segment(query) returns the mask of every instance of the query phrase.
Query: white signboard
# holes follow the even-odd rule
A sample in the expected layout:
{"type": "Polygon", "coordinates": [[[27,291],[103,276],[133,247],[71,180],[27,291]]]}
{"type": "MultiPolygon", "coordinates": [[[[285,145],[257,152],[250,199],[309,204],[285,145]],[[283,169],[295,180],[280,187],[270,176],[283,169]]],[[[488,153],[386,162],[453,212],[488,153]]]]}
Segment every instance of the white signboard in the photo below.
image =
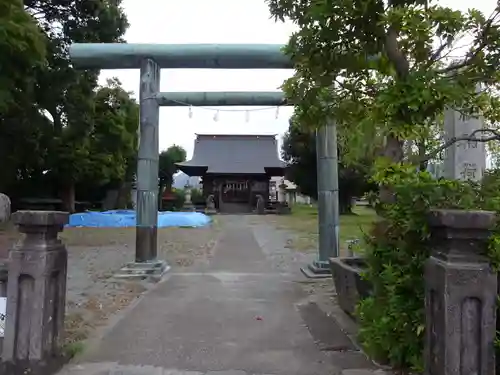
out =
{"type": "Polygon", "coordinates": [[[6,318],[6,310],[7,298],[5,297],[0,297],[0,337],[4,337],[5,324],[6,318]]]}

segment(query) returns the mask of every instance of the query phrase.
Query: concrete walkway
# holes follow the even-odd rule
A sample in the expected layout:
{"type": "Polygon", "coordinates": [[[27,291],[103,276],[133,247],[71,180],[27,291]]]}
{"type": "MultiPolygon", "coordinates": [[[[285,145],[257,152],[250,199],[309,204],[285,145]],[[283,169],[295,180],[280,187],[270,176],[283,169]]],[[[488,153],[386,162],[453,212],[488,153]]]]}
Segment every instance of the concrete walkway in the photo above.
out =
{"type": "MultiPolygon", "coordinates": [[[[322,350],[308,322],[307,313],[313,318],[317,312],[300,308],[306,296],[297,281],[300,276],[296,273],[279,271],[259,244],[264,241],[248,223],[248,217],[234,216],[224,216],[223,229],[213,256],[206,266],[196,272],[184,273],[173,273],[143,297],[141,301],[107,332],[97,346],[91,349],[79,360],[63,369],[61,375],[86,375],[127,374],[156,375],[256,375],[260,374],[279,375],[333,375],[341,372],[342,368],[328,351],[322,350]]],[[[355,360],[351,367],[356,368],[368,366],[365,360],[360,363],[355,360]]],[[[342,337],[339,342],[346,342],[347,338],[342,337]]],[[[336,332],[324,327],[326,332],[336,332]]],[[[350,341],[344,349],[349,350],[350,341]]]]}

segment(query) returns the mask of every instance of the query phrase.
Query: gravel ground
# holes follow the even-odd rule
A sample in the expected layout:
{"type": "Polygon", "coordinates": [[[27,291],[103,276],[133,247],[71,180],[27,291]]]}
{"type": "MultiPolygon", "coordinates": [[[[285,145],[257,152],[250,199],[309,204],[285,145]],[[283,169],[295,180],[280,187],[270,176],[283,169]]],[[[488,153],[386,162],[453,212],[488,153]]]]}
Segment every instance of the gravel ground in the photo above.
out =
{"type": "Polygon", "coordinates": [[[280,271],[297,275],[297,282],[304,291],[310,301],[317,303],[323,310],[330,314],[338,310],[336,299],[336,294],[332,278],[330,277],[322,279],[307,279],[300,273],[300,268],[309,264],[318,258],[318,249],[312,249],[305,251],[290,245],[297,235],[297,231],[287,228],[283,225],[282,216],[272,215],[264,215],[262,216],[253,216],[249,217],[248,222],[252,227],[257,241],[276,269],[280,271]]]}
{"type": "Polygon", "coordinates": [[[300,273],[300,266],[306,265],[316,259],[317,251],[298,251],[290,245],[296,236],[295,232],[289,229],[284,229],[284,227],[279,225],[275,215],[266,215],[258,216],[248,216],[248,223],[252,228],[256,239],[265,254],[272,263],[274,268],[286,273],[300,273]]]}
{"type": "MultiPolygon", "coordinates": [[[[297,205],[292,208],[292,214],[288,215],[273,215],[251,216],[251,222],[255,224],[264,224],[278,231],[287,232],[287,237],[285,246],[290,249],[302,253],[317,256],[319,235],[318,234],[318,218],[316,208],[303,205],[297,205]]],[[[352,215],[344,215],[340,216],[340,256],[347,256],[347,240],[362,239],[376,219],[374,211],[365,207],[355,207],[352,215]]]]}
{"type": "MultiPolygon", "coordinates": [[[[105,325],[109,317],[125,308],[151,285],[140,281],[134,282],[113,278],[113,274],[126,263],[134,259],[135,239],[135,230],[131,228],[69,228],[61,236],[68,249],[69,260],[68,267],[66,334],[65,343],[70,344],[79,342],[87,338],[100,327],[105,325]]],[[[158,230],[159,258],[167,261],[174,270],[198,271],[210,258],[221,228],[227,218],[223,215],[215,218],[213,226],[205,228],[167,228],[158,230]]],[[[308,264],[316,258],[317,249],[306,251],[297,249],[291,245],[297,235],[297,231],[292,227],[282,224],[282,217],[272,215],[258,216],[251,215],[245,219],[251,227],[259,244],[274,266],[282,272],[290,272],[300,274],[299,267],[308,264]]],[[[315,295],[325,302],[332,302],[332,283],[329,278],[320,282],[299,282],[308,295],[315,295]]],[[[7,256],[7,250],[18,236],[12,227],[4,226],[0,231],[0,259],[7,256]]]]}
{"type": "MultiPolygon", "coordinates": [[[[69,228],[61,236],[67,246],[69,258],[68,267],[66,326],[65,344],[71,344],[84,340],[99,327],[104,325],[109,317],[123,309],[150,286],[145,282],[114,279],[112,275],[126,263],[134,260],[135,238],[134,228],[69,228]]],[[[164,228],[158,230],[158,257],[167,261],[174,269],[193,269],[209,260],[221,226],[215,220],[211,227],[203,228],[164,228]]],[[[19,236],[11,226],[4,226],[0,232],[0,259],[7,257],[7,250],[19,236]]]]}

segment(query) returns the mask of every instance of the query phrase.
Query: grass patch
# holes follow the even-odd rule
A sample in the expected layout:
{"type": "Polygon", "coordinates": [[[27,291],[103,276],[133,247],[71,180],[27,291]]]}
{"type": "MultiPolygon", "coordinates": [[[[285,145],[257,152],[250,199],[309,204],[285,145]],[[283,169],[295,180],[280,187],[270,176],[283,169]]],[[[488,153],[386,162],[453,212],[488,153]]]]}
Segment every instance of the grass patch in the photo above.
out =
{"type": "MultiPolygon", "coordinates": [[[[295,232],[295,237],[289,242],[288,247],[296,250],[308,252],[311,251],[317,251],[318,241],[318,213],[316,205],[302,205],[298,204],[293,206],[291,215],[276,216],[278,228],[289,230],[295,232]]],[[[358,206],[353,209],[353,215],[340,215],[340,241],[341,251],[344,252],[347,248],[346,240],[361,239],[374,221],[378,219],[374,210],[368,207],[362,206],[358,206]]]]}
{"type": "Polygon", "coordinates": [[[83,353],[85,349],[84,343],[82,342],[75,342],[67,344],[66,344],[62,346],[62,352],[63,354],[68,360],[73,358],[78,355],[83,353]]]}
{"type": "MultiPolygon", "coordinates": [[[[70,228],[65,228],[63,232],[59,234],[59,238],[61,238],[66,246],[89,246],[93,247],[110,246],[135,246],[136,227],[72,227],[70,228]]],[[[195,231],[202,232],[208,232],[212,230],[219,231],[221,228],[221,224],[217,219],[213,219],[212,223],[204,227],[190,227],[186,226],[158,228],[158,237],[159,243],[168,242],[179,237],[186,237],[186,232],[189,232],[189,238],[195,231]]],[[[1,249],[5,249],[5,254],[7,254],[7,249],[11,248],[14,242],[22,236],[13,224],[9,222],[0,224],[0,259],[3,258],[1,249]]]]}

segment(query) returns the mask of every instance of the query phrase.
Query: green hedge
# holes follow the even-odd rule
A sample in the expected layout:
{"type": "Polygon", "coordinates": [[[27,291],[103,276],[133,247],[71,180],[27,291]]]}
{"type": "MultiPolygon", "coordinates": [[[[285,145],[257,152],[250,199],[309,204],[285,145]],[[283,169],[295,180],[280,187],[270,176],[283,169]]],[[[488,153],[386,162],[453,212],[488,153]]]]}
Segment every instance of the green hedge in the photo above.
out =
{"type": "MultiPolygon", "coordinates": [[[[417,172],[413,167],[401,165],[384,168],[375,178],[377,182],[390,186],[396,197],[395,204],[383,204],[379,201],[375,202],[381,221],[375,224],[366,237],[367,248],[365,254],[368,269],[364,277],[373,284],[373,295],[359,303],[357,313],[360,324],[359,338],[367,353],[376,360],[387,363],[401,371],[423,372],[423,351],[425,323],[424,316],[424,286],[423,271],[424,263],[429,256],[429,233],[426,217],[431,208],[481,209],[499,211],[500,207],[500,173],[496,171],[486,175],[482,184],[447,180],[443,179],[436,180],[428,172],[417,172]]],[[[495,268],[499,263],[499,237],[495,230],[489,250],[490,259],[495,268]]]]}

